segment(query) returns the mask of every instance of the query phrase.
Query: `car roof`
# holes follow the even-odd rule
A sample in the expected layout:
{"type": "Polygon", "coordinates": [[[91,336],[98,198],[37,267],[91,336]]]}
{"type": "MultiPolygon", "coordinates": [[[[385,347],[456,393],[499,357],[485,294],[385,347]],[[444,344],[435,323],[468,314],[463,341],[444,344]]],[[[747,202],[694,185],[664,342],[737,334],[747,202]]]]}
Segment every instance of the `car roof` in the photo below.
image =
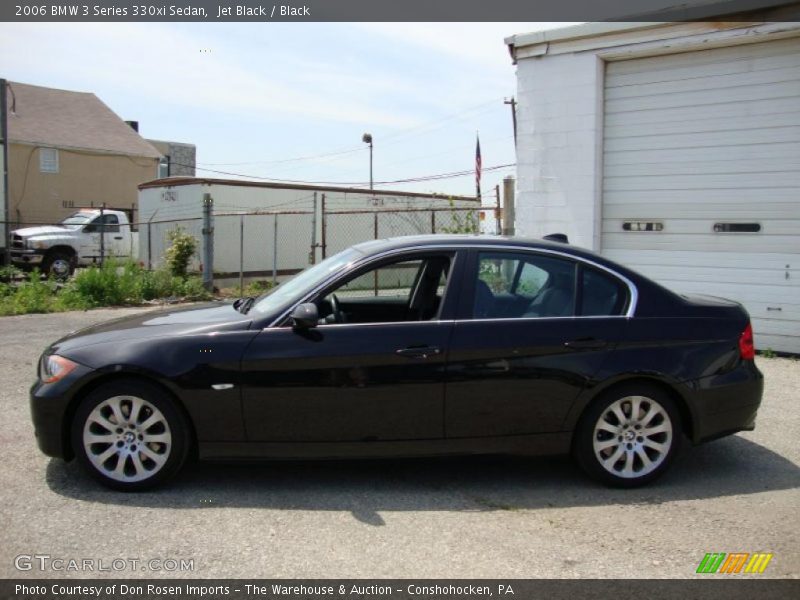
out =
{"type": "Polygon", "coordinates": [[[423,246],[459,247],[506,246],[510,248],[523,246],[533,249],[546,249],[588,258],[606,263],[610,261],[594,252],[565,243],[533,238],[510,236],[455,234],[428,234],[387,238],[367,241],[359,244],[354,247],[367,254],[372,254],[392,250],[418,247],[423,246]]]}

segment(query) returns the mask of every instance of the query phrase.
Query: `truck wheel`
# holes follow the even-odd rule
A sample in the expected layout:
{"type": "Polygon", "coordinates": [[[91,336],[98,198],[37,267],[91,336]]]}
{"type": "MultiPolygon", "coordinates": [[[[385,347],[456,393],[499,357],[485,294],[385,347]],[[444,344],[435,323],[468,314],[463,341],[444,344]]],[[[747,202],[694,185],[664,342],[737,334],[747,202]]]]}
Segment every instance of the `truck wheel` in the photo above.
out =
{"type": "Polygon", "coordinates": [[[45,258],[42,264],[43,273],[48,276],[52,276],[58,280],[64,280],[70,277],[74,271],[73,261],[70,256],[62,252],[54,252],[48,254],[45,258]]]}

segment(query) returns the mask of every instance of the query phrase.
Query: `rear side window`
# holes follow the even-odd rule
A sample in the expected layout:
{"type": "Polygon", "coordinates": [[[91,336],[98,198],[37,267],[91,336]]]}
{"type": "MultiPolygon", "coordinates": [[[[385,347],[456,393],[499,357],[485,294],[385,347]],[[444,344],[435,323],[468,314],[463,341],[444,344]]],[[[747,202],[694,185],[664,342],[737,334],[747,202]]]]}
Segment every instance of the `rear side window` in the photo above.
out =
{"type": "Polygon", "coordinates": [[[581,278],[581,306],[578,314],[584,316],[613,316],[622,314],[627,306],[628,296],[627,287],[618,279],[605,272],[588,267],[583,267],[581,278]]]}
{"type": "Polygon", "coordinates": [[[472,318],[484,319],[545,318],[573,316],[575,309],[575,263],[561,258],[531,253],[499,252],[481,252],[478,256],[478,266],[475,281],[472,318]]]}

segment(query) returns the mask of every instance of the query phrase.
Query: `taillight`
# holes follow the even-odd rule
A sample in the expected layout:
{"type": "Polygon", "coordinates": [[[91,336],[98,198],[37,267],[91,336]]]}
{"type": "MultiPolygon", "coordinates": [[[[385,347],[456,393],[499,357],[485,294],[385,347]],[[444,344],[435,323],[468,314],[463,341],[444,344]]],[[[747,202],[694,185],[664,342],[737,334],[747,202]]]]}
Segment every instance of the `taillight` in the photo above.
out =
{"type": "Polygon", "coordinates": [[[753,332],[751,324],[748,321],[748,323],[744,330],[741,334],[739,340],[740,357],[744,360],[753,360],[755,357],[755,351],[753,337],[753,332]]]}

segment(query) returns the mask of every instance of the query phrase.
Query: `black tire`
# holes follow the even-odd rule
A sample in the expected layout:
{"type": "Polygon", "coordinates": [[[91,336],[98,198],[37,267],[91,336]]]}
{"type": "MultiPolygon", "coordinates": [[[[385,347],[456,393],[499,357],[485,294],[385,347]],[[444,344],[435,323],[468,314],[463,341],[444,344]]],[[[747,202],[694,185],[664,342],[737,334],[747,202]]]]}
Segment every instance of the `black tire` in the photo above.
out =
{"type": "Polygon", "coordinates": [[[42,273],[47,276],[52,276],[58,280],[66,280],[74,273],[75,267],[73,257],[64,252],[55,251],[47,254],[42,262],[42,273]]]}
{"type": "Polygon", "coordinates": [[[72,447],[78,460],[91,475],[107,487],[121,491],[140,491],[163,484],[177,474],[187,459],[191,438],[189,424],[183,413],[169,396],[158,387],[147,382],[134,379],[120,379],[100,386],[87,395],[78,406],[71,428],[72,447]],[[118,410],[123,422],[119,424],[114,407],[118,410]],[[94,443],[97,438],[104,441],[94,443]]]}
{"type": "Polygon", "coordinates": [[[632,383],[616,387],[598,397],[584,412],[575,430],[573,446],[573,455],[585,472],[591,477],[609,486],[631,488],[648,484],[662,475],[669,468],[682,441],[682,431],[680,415],[674,400],[662,389],[654,385],[643,383],[632,383]],[[637,418],[633,418],[632,412],[638,403],[637,418]],[[624,419],[621,423],[618,417],[619,413],[624,419]]]}

